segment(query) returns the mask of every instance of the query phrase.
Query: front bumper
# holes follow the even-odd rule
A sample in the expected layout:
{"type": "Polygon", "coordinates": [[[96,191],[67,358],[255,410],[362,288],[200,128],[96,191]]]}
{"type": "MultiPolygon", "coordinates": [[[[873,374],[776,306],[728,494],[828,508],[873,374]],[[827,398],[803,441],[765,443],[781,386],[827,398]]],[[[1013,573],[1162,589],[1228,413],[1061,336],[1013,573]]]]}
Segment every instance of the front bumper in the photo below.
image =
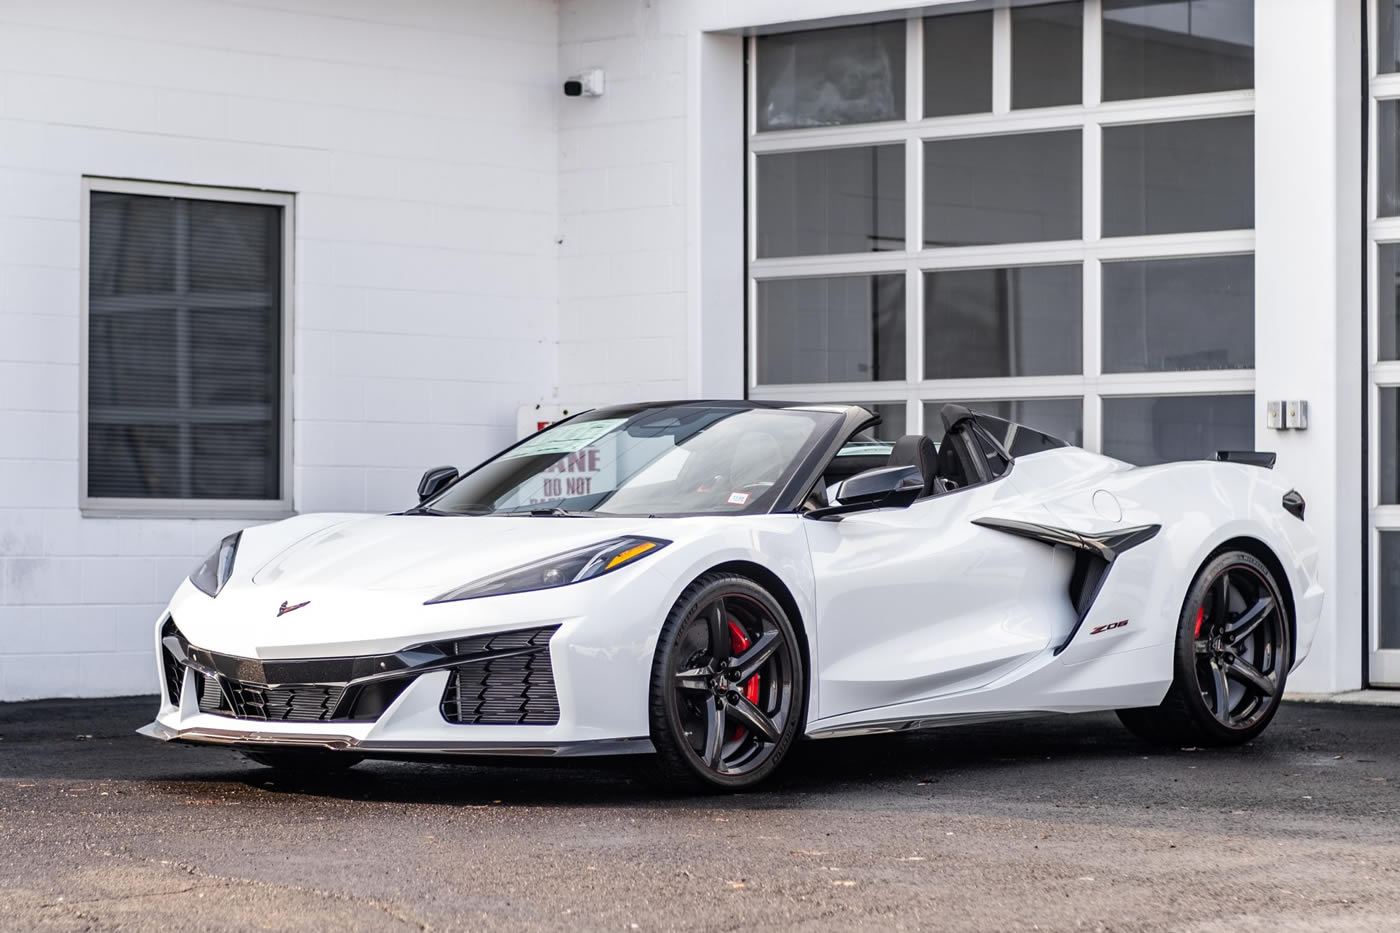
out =
{"type": "Polygon", "coordinates": [[[418,645],[385,655],[268,661],[220,654],[189,644],[170,618],[161,626],[159,646],[163,705],[155,721],[138,731],[155,739],[256,748],[319,748],[374,756],[481,755],[561,757],[647,753],[653,750],[649,738],[582,728],[561,715],[550,643],[559,625],[507,631],[418,645]]]}

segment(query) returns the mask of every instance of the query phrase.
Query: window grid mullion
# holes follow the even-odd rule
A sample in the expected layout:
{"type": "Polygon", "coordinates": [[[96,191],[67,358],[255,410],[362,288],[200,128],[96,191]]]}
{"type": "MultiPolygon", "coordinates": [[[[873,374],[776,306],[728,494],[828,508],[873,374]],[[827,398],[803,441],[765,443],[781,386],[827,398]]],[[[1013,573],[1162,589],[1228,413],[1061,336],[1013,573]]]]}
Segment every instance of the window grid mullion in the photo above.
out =
{"type": "Polygon", "coordinates": [[[1012,99],[1011,82],[1011,9],[1002,5],[993,11],[992,80],[992,114],[999,116],[1005,116],[1011,112],[1012,99]]]}
{"type": "Polygon", "coordinates": [[[1101,80],[1102,44],[1100,40],[1102,11],[1100,0],[1084,0],[1083,69],[1083,104],[1086,109],[1092,110],[1101,104],[1101,80]]]}

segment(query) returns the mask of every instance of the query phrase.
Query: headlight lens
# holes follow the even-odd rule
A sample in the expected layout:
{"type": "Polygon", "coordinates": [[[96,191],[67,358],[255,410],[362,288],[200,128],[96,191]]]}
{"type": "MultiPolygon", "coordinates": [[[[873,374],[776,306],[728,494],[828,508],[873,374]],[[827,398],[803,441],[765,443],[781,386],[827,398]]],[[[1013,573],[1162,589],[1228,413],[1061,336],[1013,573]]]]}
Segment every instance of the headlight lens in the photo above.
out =
{"type": "Polygon", "coordinates": [[[478,580],[447,592],[426,602],[431,604],[559,587],[600,576],[631,564],[661,549],[671,542],[667,540],[637,536],[624,536],[563,553],[478,580]]]}
{"type": "Polygon", "coordinates": [[[237,532],[224,538],[220,543],[198,566],[190,576],[190,581],[203,592],[212,597],[218,594],[231,576],[233,564],[241,537],[241,532],[237,532]]]}

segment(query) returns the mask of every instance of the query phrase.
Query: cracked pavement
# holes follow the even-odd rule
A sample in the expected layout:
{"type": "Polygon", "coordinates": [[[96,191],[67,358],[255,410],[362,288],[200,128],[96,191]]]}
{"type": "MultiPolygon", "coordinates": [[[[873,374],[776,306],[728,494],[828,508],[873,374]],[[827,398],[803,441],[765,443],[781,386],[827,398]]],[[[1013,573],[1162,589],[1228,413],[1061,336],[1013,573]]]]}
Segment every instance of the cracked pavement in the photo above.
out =
{"type": "Polygon", "coordinates": [[[227,749],[164,745],[131,734],[155,711],[154,697],[0,704],[0,930],[755,930],[859,929],[1189,931],[1400,931],[1400,708],[1288,703],[1260,741],[1239,750],[1161,750],[1140,743],[1104,714],[801,744],[779,778],[759,792],[727,797],[671,797],[631,780],[618,765],[521,766],[370,762],[344,774],[299,779],[254,766],[227,749]]]}

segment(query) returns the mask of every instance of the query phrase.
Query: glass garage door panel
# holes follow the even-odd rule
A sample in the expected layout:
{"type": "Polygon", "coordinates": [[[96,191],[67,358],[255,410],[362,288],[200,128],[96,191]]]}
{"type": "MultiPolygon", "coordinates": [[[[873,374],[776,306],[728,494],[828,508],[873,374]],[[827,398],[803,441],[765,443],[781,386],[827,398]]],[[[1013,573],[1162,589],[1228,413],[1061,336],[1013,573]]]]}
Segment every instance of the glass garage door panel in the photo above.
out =
{"type": "Polygon", "coordinates": [[[1249,0],[1103,0],[1103,96],[1106,101],[1253,88],[1254,42],[1254,4],[1249,0]]]}
{"type": "Polygon", "coordinates": [[[1106,398],[1102,402],[1103,453],[1140,466],[1181,460],[1214,459],[1217,450],[1233,449],[1254,450],[1253,394],[1106,398]]]}
{"type": "Polygon", "coordinates": [[[1400,532],[1383,532],[1378,535],[1379,543],[1376,563],[1377,577],[1378,615],[1377,638],[1374,648],[1381,650],[1400,650],[1400,532]]]}
{"type": "Polygon", "coordinates": [[[1011,77],[1011,103],[1013,109],[1019,109],[1078,104],[1082,101],[1083,3],[1066,2],[1012,8],[1011,77]]]}
{"type": "Polygon", "coordinates": [[[1202,119],[1103,127],[1103,233],[1106,237],[1248,229],[1254,226],[1254,175],[1253,116],[1202,119]]]}
{"type": "Polygon", "coordinates": [[[901,380],[905,374],[905,344],[904,321],[905,284],[904,275],[880,275],[778,280],[761,282],[758,289],[759,382],[773,385],[901,380]]]}
{"type": "Polygon", "coordinates": [[[1079,239],[1082,227],[1082,132],[1070,130],[927,141],[924,145],[925,189],[924,248],[969,245],[1079,239]]]}
{"type": "Polygon", "coordinates": [[[929,117],[988,112],[992,111],[992,77],[993,13],[987,11],[929,17],[924,20],[924,116],[929,117]]]}
{"type": "Polygon", "coordinates": [[[757,158],[758,204],[758,236],[757,253],[760,258],[849,253],[904,249],[905,239],[905,190],[904,147],[898,144],[763,155],[757,158]]]}
{"type": "Polygon", "coordinates": [[[925,275],[925,379],[1066,375],[1082,372],[1082,267],[1078,264],[938,271],[925,275]]]}
{"type": "Polygon", "coordinates": [[[1112,373],[1247,369],[1254,367],[1254,256],[1237,255],[1141,261],[1105,262],[1102,267],[1102,306],[1103,372],[1112,373]]]}
{"type": "Polygon", "coordinates": [[[905,73],[906,45],[904,20],[759,37],[758,41],[757,93],[758,101],[757,121],[759,130],[780,130],[898,120],[905,117],[905,73]]]}

